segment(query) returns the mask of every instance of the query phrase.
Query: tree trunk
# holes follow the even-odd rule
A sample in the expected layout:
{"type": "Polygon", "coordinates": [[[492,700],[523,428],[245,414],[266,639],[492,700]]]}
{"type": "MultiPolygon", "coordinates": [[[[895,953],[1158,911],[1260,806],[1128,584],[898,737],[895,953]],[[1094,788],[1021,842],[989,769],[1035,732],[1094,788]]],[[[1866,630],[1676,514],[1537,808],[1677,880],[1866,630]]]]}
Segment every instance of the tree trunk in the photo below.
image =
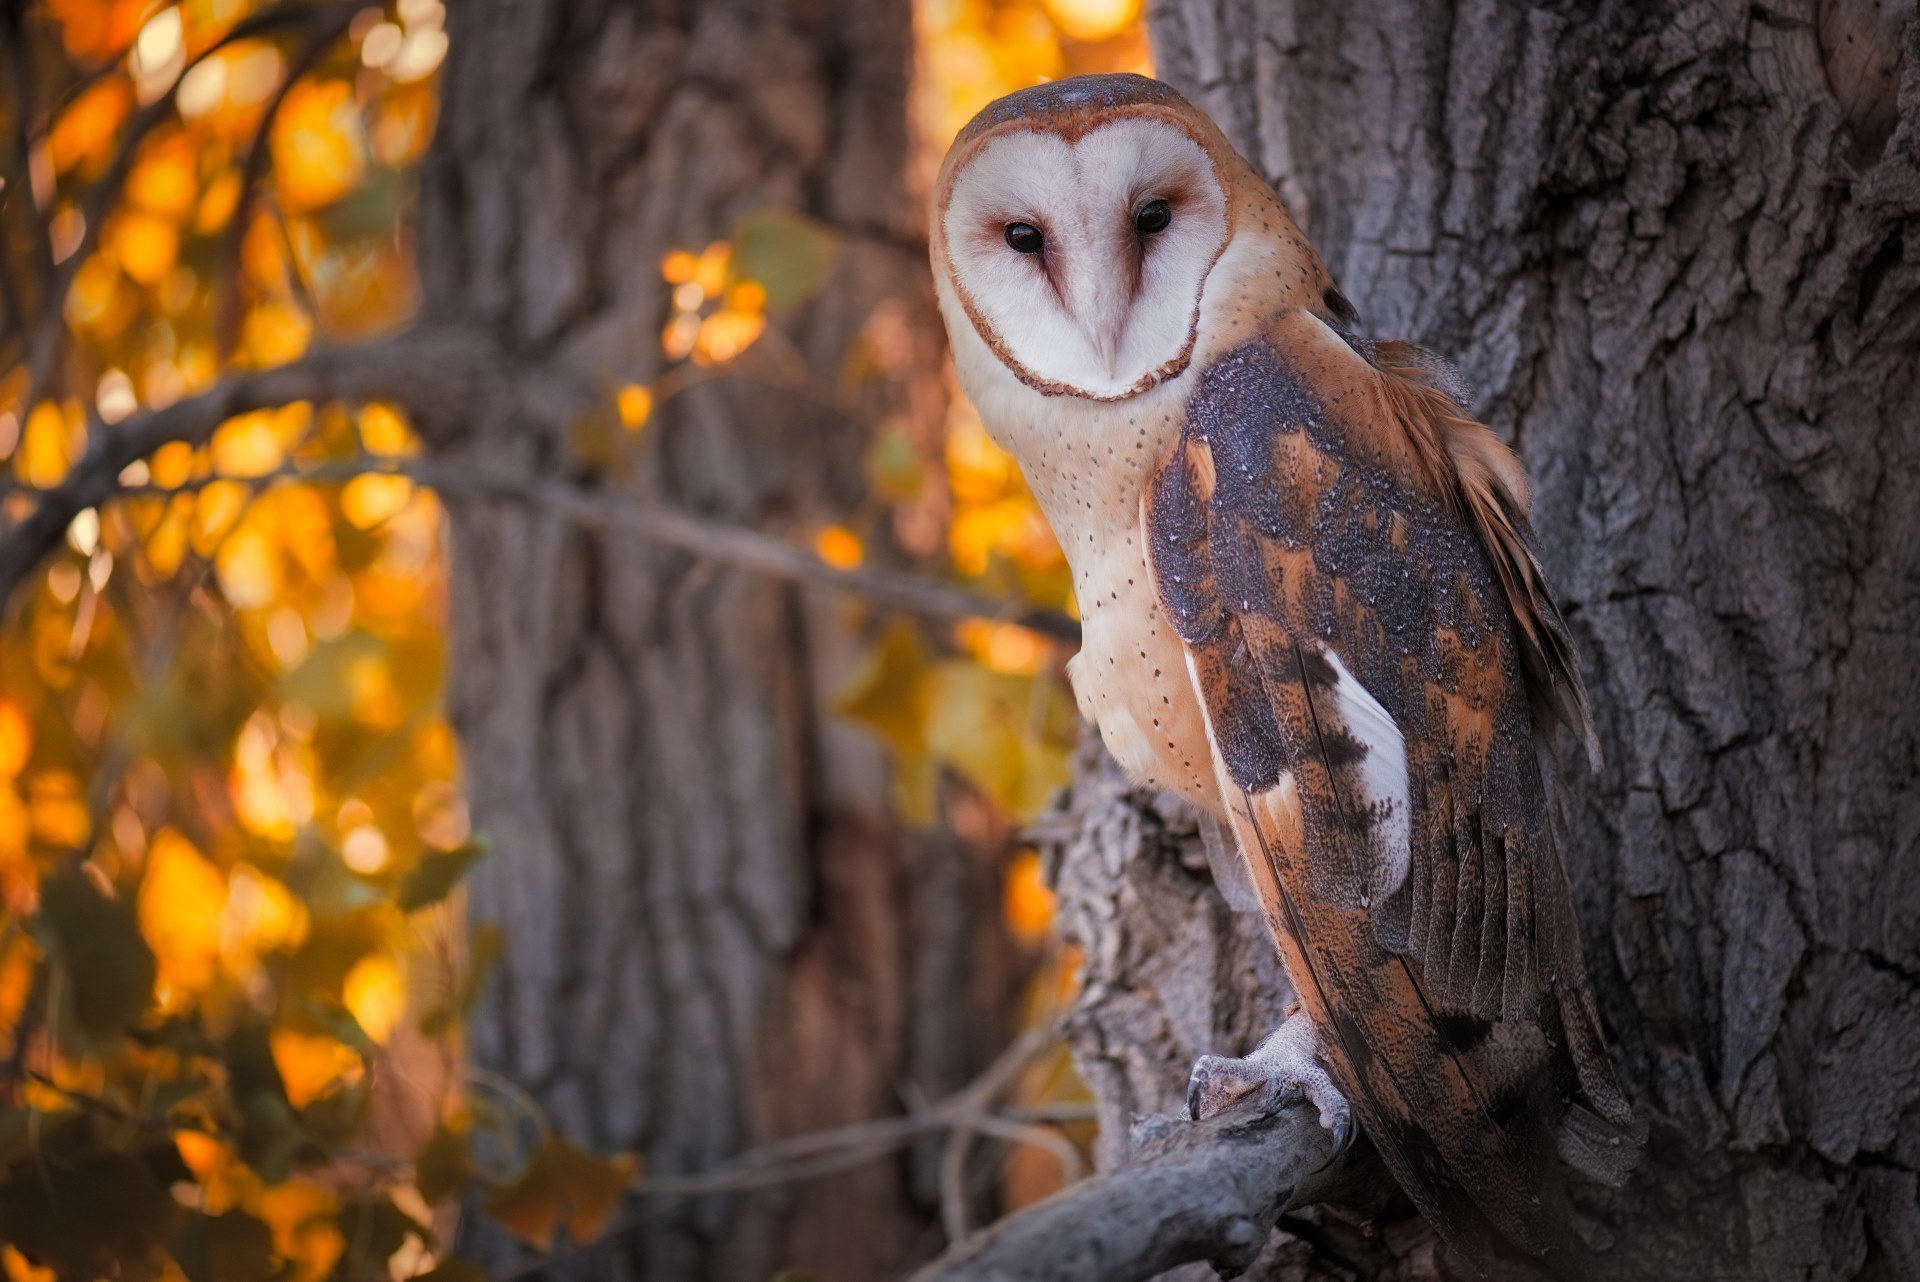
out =
{"type": "MultiPolygon", "coordinates": [[[[876,745],[823,712],[860,643],[849,603],[571,526],[550,513],[455,491],[446,494],[453,536],[452,714],[463,740],[475,827],[493,841],[472,882],[471,917],[504,928],[507,953],[472,1033],[475,1063],[528,1092],[560,1133],[603,1150],[633,1149],[656,1175],[708,1170],[753,1142],[898,1111],[903,1082],[935,1095],[964,1081],[992,1047],[1004,976],[968,954],[995,905],[990,869],[906,832],[888,816],[885,764],[876,745]]],[[[857,503],[871,421],[884,414],[924,415],[937,349],[918,208],[904,190],[911,12],[887,0],[781,5],[470,0],[456,7],[439,134],[422,174],[420,241],[425,321],[482,327],[519,358],[606,390],[566,435],[504,414],[465,426],[448,457],[487,470],[635,492],[746,526],[799,530],[857,503]],[[807,215],[840,236],[829,282],[798,316],[773,321],[807,366],[809,391],[723,376],[662,404],[634,450],[611,417],[615,388],[656,378],[669,306],[662,256],[724,237],[742,215],[770,206],[807,215]],[[849,407],[844,369],[854,349],[897,376],[859,383],[849,407]]],[[[897,1161],[774,1193],[647,1202],[609,1239],[543,1267],[550,1277],[759,1280],[792,1265],[842,1279],[897,1274],[939,1241],[897,1161]]],[[[476,1247],[500,1264],[505,1243],[476,1247]]]]}
{"type": "MultiPolygon", "coordinates": [[[[1920,21],[1906,2],[1513,5],[1392,0],[1357,7],[1258,0],[1164,0],[1152,23],[1160,72],[1206,108],[1287,199],[1376,336],[1411,337],[1461,360],[1485,420],[1518,444],[1535,484],[1535,526],[1582,650],[1607,764],[1596,772],[1570,761],[1565,820],[1587,951],[1625,1083],[1652,1132],[1643,1162],[1624,1191],[1587,1195],[1609,1278],[1920,1278],[1920,487],[1920,21]]],[[[1130,793],[1091,757],[1070,804],[1082,825],[1058,867],[1067,927],[1087,948],[1089,985],[1072,1033],[1114,1156],[1131,1113],[1177,1109],[1186,1067],[1201,1051],[1242,1052],[1279,1017],[1277,976],[1257,923],[1232,916],[1209,887],[1189,821],[1164,802],[1130,793]]],[[[1373,1277],[1428,1276],[1420,1232],[1405,1224],[1365,1238],[1331,1225],[1269,1253],[1256,1277],[1337,1276],[1334,1252],[1373,1277]]]]}

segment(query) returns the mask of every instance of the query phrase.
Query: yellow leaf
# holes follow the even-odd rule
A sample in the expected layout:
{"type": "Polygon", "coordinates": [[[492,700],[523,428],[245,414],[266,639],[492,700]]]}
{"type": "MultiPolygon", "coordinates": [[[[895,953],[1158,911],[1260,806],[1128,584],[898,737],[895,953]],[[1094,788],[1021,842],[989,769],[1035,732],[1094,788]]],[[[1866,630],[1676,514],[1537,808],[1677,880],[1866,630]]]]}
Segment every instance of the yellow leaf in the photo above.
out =
{"type": "Polygon", "coordinates": [[[930,750],[960,771],[1011,817],[1022,820],[1038,812],[1069,778],[1067,745],[1049,738],[1056,692],[1048,677],[1025,678],[990,672],[968,662],[954,661],[937,665],[930,679],[926,739],[930,750]]]}
{"type": "Polygon", "coordinates": [[[133,307],[121,292],[122,282],[126,279],[111,255],[96,253],[89,256],[76,273],[65,306],[66,317],[78,329],[94,329],[100,338],[120,332],[133,307]]]}
{"type": "Polygon", "coordinates": [[[265,532],[251,526],[233,534],[220,545],[215,565],[223,593],[231,604],[242,609],[262,609],[270,605],[282,586],[281,564],[265,532]]]}
{"type": "Polygon", "coordinates": [[[1037,942],[1045,937],[1052,923],[1056,907],[1055,895],[1045,883],[1038,854],[1031,850],[1024,850],[1015,856],[1007,871],[1003,888],[1003,916],[1017,938],[1029,943],[1037,942]]]}
{"type": "Polygon", "coordinates": [[[405,508],[413,493],[413,485],[408,477],[388,474],[366,473],[350,479],[341,490],[341,508],[348,521],[359,529],[370,529],[386,521],[405,508]]]}
{"type": "Polygon", "coordinates": [[[236,974],[249,972],[263,955],[295,948],[306,939],[311,924],[306,907],[277,879],[264,875],[247,863],[235,865],[229,877],[227,900],[219,926],[219,944],[223,963],[236,974]]]}
{"type": "Polygon", "coordinates": [[[243,181],[239,171],[230,169],[218,175],[207,187],[199,202],[194,221],[195,230],[202,235],[208,235],[227,225],[237,207],[243,186],[243,181]]]}
{"type": "Polygon", "coordinates": [[[103,243],[129,277],[147,286],[157,286],[174,267],[179,255],[179,231],[170,220],[138,210],[121,210],[108,224],[103,243]]]}
{"type": "Polygon", "coordinates": [[[0,783],[0,894],[5,895],[0,901],[9,911],[22,911],[29,905],[37,879],[37,872],[26,854],[30,829],[30,812],[12,783],[0,783]]]}
{"type": "Polygon", "coordinates": [[[693,351],[699,336],[701,323],[697,314],[683,313],[675,316],[662,331],[662,351],[670,359],[677,360],[685,357],[693,351]]]}
{"type": "Polygon", "coordinates": [[[277,409],[266,409],[240,415],[226,421],[215,430],[209,447],[214,471],[221,476],[235,478],[252,478],[269,474],[281,465],[290,446],[308,417],[304,414],[291,421],[277,409]]]}
{"type": "Polygon", "coordinates": [[[16,704],[0,699],[0,781],[11,780],[19,775],[29,758],[33,741],[32,728],[26,716],[16,704]]]}
{"type": "Polygon", "coordinates": [[[650,416],[653,405],[653,394],[649,388],[639,385],[626,385],[619,390],[616,400],[617,409],[622,422],[629,430],[637,430],[644,426],[650,416]]]}
{"type": "Polygon", "coordinates": [[[956,569],[966,576],[984,573],[995,553],[1019,560],[1043,561],[1057,553],[1057,546],[1034,502],[1022,494],[1007,499],[959,508],[949,531],[949,550],[956,569]]]}
{"type": "Polygon", "coordinates": [[[372,134],[372,150],[381,164],[396,169],[405,167],[418,159],[432,136],[439,103],[438,96],[428,85],[395,87],[380,102],[372,134]]]}
{"type": "Polygon", "coordinates": [[[663,257],[661,270],[662,278],[670,284],[678,285],[692,281],[699,265],[699,259],[687,250],[673,250],[663,257]]]}
{"type": "Polygon", "coordinates": [[[220,961],[221,921],[227,898],[227,878],[175,829],[165,827],[153,838],[138,896],[138,915],[141,931],[156,956],[167,1009],[177,1009],[213,981],[220,961]]]}
{"type": "Polygon", "coordinates": [[[999,499],[1015,481],[1015,466],[1011,455],[993,441],[969,406],[961,402],[955,405],[947,426],[946,459],[950,483],[956,500],[965,503],[979,503],[999,499]]]}
{"type": "Polygon", "coordinates": [[[72,459],[84,444],[84,432],[75,430],[74,423],[60,405],[49,400],[37,404],[27,418],[16,466],[28,484],[43,488],[55,485],[66,475],[72,459]]]}
{"type": "Polygon", "coordinates": [[[293,1277],[304,1281],[326,1277],[344,1251],[345,1243],[339,1231],[335,1214],[338,1204],[336,1194],[321,1186],[302,1180],[295,1180],[263,1190],[248,1208],[273,1230],[275,1254],[299,1266],[293,1277]]]}
{"type": "Polygon", "coordinates": [[[757,314],[766,308],[768,301],[767,288],[757,280],[740,280],[728,287],[724,295],[724,305],[728,310],[745,314],[757,314]]]}
{"type": "Polygon", "coordinates": [[[1044,0],[1048,15],[1065,35],[1075,40],[1092,42],[1109,39],[1120,33],[1138,20],[1141,0],[1044,0]]]}
{"type": "Polygon", "coordinates": [[[86,175],[95,173],[105,166],[112,153],[120,127],[132,107],[133,93],[127,82],[120,77],[107,77],[78,97],[58,115],[48,136],[48,157],[57,173],[63,173],[76,168],[86,175]]]}
{"type": "Polygon", "coordinates": [[[591,1242],[614,1213],[637,1171],[637,1161],[627,1154],[604,1159],[583,1151],[559,1136],[549,1136],[534,1154],[516,1181],[490,1198],[486,1208],[489,1216],[517,1237],[543,1250],[551,1248],[557,1228],[564,1224],[576,1245],[591,1242]]]}
{"type": "Polygon", "coordinates": [[[720,365],[732,360],[754,343],[765,329],[766,321],[763,315],[721,310],[700,320],[691,353],[697,365],[720,365]]]}
{"type": "Polygon", "coordinates": [[[144,555],[153,573],[162,578],[174,575],[184,558],[188,544],[189,526],[196,504],[190,496],[179,496],[169,502],[165,513],[158,524],[145,540],[144,555]]]}
{"type": "Polygon", "coordinates": [[[393,959],[382,954],[373,954],[357,962],[344,981],[342,1001],[372,1041],[384,1043],[406,1011],[408,998],[404,975],[393,959]]]}
{"type": "Polygon", "coordinates": [[[418,452],[418,443],[404,417],[393,407],[381,402],[369,402],[360,411],[358,425],[362,443],[369,452],[389,457],[410,456],[418,452]]]}
{"type": "Polygon", "coordinates": [[[861,564],[864,554],[861,542],[857,536],[842,526],[827,526],[819,532],[815,540],[815,551],[822,561],[837,569],[850,570],[861,564]]]}
{"type": "Polygon", "coordinates": [[[311,337],[312,327],[307,318],[290,306],[276,302],[267,302],[251,308],[243,320],[241,343],[251,362],[259,367],[271,367],[292,360],[304,351],[311,337]]]}
{"type": "Polygon", "coordinates": [[[917,628],[905,619],[895,621],[869,651],[834,702],[836,713],[864,725],[903,758],[924,750],[929,668],[917,628]]]}
{"type": "Polygon", "coordinates": [[[270,1036],[271,1055],[284,1083],[289,1103],[296,1109],[303,1108],[350,1074],[356,1073],[361,1065],[360,1057],[351,1049],[332,1037],[277,1029],[270,1036]]]}
{"type": "Polygon", "coordinates": [[[180,486],[191,476],[193,464],[193,448],[185,442],[175,441],[162,446],[154,452],[149,462],[152,483],[165,489],[180,486]]]}
{"type": "Polygon", "coordinates": [[[366,165],[366,143],[360,111],[351,82],[336,79],[301,82],[289,92],[274,122],[271,145],[276,181],[283,201],[290,210],[303,211],[327,205],[343,197],[359,183],[366,165]]]}
{"type": "Polygon", "coordinates": [[[127,177],[126,194],[131,203],[151,213],[177,221],[193,210],[199,195],[193,140],[182,133],[169,146],[149,148],[127,177]]]}
{"type": "Polygon", "coordinates": [[[1043,636],[1019,625],[975,619],[962,622],[955,631],[961,644],[991,671],[1032,677],[1041,670],[1050,654],[1050,645],[1043,636]]]}
{"type": "Polygon", "coordinates": [[[34,836],[48,845],[65,849],[78,848],[86,841],[91,829],[91,821],[79,781],[72,773],[62,770],[43,770],[28,779],[27,793],[30,824],[34,836]]]}
{"type": "Polygon", "coordinates": [[[0,1274],[9,1282],[58,1282],[59,1275],[53,1268],[36,1266],[11,1245],[0,1248],[0,1274]]]}
{"type": "Polygon", "coordinates": [[[704,297],[712,298],[721,295],[729,276],[732,260],[732,247],[725,241],[714,241],[704,250],[697,260],[692,278],[704,297]]]}
{"type": "Polygon", "coordinates": [[[4,1045],[10,1054],[14,1051],[8,1036],[16,1027],[33,985],[42,953],[29,933],[15,930],[10,941],[0,948],[0,1045],[4,1045]]]}

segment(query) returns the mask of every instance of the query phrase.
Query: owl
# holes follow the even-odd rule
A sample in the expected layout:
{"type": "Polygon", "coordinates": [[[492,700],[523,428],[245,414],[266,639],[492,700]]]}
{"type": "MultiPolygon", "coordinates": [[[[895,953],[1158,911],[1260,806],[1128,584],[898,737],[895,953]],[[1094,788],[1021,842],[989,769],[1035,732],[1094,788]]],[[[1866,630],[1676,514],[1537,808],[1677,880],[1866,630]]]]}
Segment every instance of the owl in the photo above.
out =
{"type": "Polygon", "coordinates": [[[1017,92],[985,108],[955,140],[935,184],[930,233],[933,273],[959,379],[994,438],[1017,458],[1069,561],[1083,620],[1084,646],[1067,667],[1079,707],[1137,782],[1178,792],[1228,833],[1238,858],[1219,879],[1251,885],[1298,998],[1277,1031],[1245,1058],[1203,1056],[1189,1080],[1189,1110],[1204,1117],[1255,1091],[1309,1099],[1339,1141],[1357,1124],[1415,1205],[1456,1248],[1542,1256],[1568,1248],[1558,1183],[1563,1164],[1614,1181],[1632,1164],[1634,1122],[1609,1060],[1548,815],[1548,739],[1563,726],[1593,744],[1576,658],[1533,549],[1527,482],[1513,453],[1472,417],[1451,366],[1415,346],[1360,337],[1355,312],[1275,194],[1200,110],[1156,80],[1125,75],[1070,78],[1017,92]]]}

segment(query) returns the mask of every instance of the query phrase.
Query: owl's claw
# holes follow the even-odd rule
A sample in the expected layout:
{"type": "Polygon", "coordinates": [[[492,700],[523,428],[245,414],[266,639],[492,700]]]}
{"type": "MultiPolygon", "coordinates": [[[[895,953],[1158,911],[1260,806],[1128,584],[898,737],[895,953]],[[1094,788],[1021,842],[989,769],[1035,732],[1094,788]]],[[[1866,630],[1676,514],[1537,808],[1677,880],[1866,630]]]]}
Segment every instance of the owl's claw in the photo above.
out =
{"type": "Polygon", "coordinates": [[[1189,1117],[1196,1122],[1214,1116],[1242,1099],[1260,1093],[1269,1108],[1277,1108],[1290,1100],[1305,1099],[1317,1108],[1321,1125],[1331,1133],[1336,1154],[1344,1152],[1355,1136],[1350,1105],[1320,1062],[1317,1039],[1305,1014],[1296,1012],[1247,1057],[1237,1059],[1212,1055],[1203,1056],[1195,1063],[1188,1085],[1187,1102],[1189,1117]]]}

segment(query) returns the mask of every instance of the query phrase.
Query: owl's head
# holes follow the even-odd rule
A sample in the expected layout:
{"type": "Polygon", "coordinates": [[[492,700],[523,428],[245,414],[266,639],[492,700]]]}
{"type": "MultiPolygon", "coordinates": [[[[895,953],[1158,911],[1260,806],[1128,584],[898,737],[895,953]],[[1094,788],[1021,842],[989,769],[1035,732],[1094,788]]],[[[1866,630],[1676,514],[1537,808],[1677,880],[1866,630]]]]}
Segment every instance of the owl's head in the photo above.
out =
{"type": "Polygon", "coordinates": [[[1082,76],[1025,89],[990,105],[965,128],[949,153],[934,192],[932,250],[935,273],[948,285],[949,326],[960,324],[954,304],[999,360],[1027,385],[1045,393],[1112,401],[1137,394],[1186,368],[1195,342],[1202,291],[1233,230],[1227,188],[1244,166],[1204,115],[1166,85],[1143,76],[1082,76]]]}

